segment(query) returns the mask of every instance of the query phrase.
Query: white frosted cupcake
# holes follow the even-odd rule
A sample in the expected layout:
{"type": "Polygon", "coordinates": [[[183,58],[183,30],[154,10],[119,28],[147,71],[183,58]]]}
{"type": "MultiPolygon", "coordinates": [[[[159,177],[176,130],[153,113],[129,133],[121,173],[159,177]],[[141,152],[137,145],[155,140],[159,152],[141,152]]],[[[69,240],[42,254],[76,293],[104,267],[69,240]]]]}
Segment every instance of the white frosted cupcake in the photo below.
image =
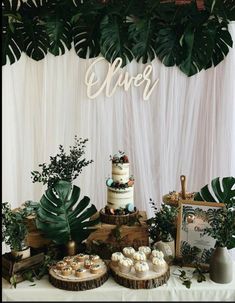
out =
{"type": "Polygon", "coordinates": [[[56,263],[56,267],[59,271],[60,270],[65,267],[67,266],[67,262],[63,261],[60,261],[56,263]]]}
{"type": "Polygon", "coordinates": [[[125,258],[120,259],[118,264],[119,268],[119,269],[122,273],[126,273],[130,272],[131,269],[133,265],[133,261],[129,258],[123,257],[125,258]]]}
{"type": "Polygon", "coordinates": [[[116,252],[114,253],[113,253],[111,257],[112,263],[113,265],[117,266],[119,262],[119,260],[120,260],[125,257],[124,256],[121,252],[116,252]]]}
{"type": "Polygon", "coordinates": [[[141,262],[136,262],[134,266],[136,272],[136,276],[140,278],[141,278],[145,277],[149,269],[149,267],[148,263],[144,261],[139,261],[141,262]]]}
{"type": "Polygon", "coordinates": [[[151,248],[147,246],[141,246],[138,248],[139,252],[141,252],[145,253],[147,259],[150,257],[151,253],[151,248]]]}
{"type": "Polygon", "coordinates": [[[160,273],[164,271],[165,271],[166,267],[167,267],[167,263],[166,262],[163,258],[153,257],[152,262],[153,266],[153,270],[158,273],[160,273]]]}
{"type": "Polygon", "coordinates": [[[152,250],[150,258],[152,261],[152,258],[156,257],[160,259],[164,259],[164,255],[162,251],[156,250],[152,250]]]}
{"type": "Polygon", "coordinates": [[[90,260],[94,263],[99,263],[101,260],[99,256],[97,255],[90,255],[89,259],[90,257],[90,260]]]}
{"type": "Polygon", "coordinates": [[[146,261],[146,256],[144,252],[138,252],[140,251],[136,252],[135,252],[132,257],[134,262],[142,261],[146,261]]]}
{"type": "Polygon", "coordinates": [[[132,258],[133,254],[136,252],[134,248],[132,247],[126,247],[124,248],[123,249],[123,255],[124,253],[125,257],[130,258],[132,258]]]}

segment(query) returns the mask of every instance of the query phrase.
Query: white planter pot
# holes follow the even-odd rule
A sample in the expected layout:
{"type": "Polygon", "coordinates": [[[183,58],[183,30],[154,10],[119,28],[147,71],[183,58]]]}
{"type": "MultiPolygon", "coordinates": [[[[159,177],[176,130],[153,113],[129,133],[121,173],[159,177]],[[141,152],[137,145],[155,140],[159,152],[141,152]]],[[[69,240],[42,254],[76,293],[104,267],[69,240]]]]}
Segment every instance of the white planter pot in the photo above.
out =
{"type": "Polygon", "coordinates": [[[21,259],[25,259],[29,257],[30,257],[31,253],[30,252],[30,247],[25,248],[24,250],[20,251],[16,251],[12,250],[11,253],[12,254],[14,258],[18,258],[18,257],[22,256],[21,259]]]}
{"type": "Polygon", "coordinates": [[[169,261],[175,258],[175,242],[173,239],[172,241],[166,242],[161,241],[157,242],[154,244],[154,248],[163,252],[165,260],[168,261],[169,261]]]}

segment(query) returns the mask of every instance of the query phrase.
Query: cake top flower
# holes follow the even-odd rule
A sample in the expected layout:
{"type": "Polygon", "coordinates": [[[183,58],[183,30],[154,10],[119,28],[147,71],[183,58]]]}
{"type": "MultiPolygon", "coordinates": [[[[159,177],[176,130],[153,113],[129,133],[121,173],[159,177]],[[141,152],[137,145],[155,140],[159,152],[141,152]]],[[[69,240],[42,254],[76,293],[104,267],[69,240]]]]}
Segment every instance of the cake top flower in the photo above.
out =
{"type": "Polygon", "coordinates": [[[118,151],[118,153],[113,155],[114,156],[110,156],[110,161],[111,159],[112,163],[120,163],[118,164],[122,163],[121,164],[125,163],[129,163],[129,160],[126,154],[124,153],[126,152],[118,151]]]}

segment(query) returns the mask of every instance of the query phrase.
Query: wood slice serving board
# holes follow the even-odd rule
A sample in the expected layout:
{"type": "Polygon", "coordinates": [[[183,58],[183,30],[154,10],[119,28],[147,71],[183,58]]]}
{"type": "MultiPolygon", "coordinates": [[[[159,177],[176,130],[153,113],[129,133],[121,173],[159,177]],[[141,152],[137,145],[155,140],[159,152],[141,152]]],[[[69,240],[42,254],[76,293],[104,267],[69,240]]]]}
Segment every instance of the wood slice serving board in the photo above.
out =
{"type": "Polygon", "coordinates": [[[128,273],[124,273],[120,272],[118,266],[114,266],[112,262],[109,264],[111,272],[114,278],[117,283],[131,289],[148,289],[155,288],[164,284],[167,282],[170,276],[170,267],[167,265],[166,269],[162,272],[158,273],[153,270],[151,261],[148,260],[149,268],[150,268],[145,277],[141,278],[140,278],[136,276],[134,267],[132,267],[130,272],[128,273]]]}
{"type": "Polygon", "coordinates": [[[71,275],[67,276],[63,276],[58,269],[54,266],[51,267],[49,271],[49,280],[51,284],[58,288],[66,290],[75,291],[80,291],[92,289],[96,288],[102,285],[108,278],[108,271],[107,267],[103,261],[102,264],[102,271],[99,273],[95,274],[91,273],[88,268],[83,277],[76,277],[74,274],[74,270],[71,275]]]}

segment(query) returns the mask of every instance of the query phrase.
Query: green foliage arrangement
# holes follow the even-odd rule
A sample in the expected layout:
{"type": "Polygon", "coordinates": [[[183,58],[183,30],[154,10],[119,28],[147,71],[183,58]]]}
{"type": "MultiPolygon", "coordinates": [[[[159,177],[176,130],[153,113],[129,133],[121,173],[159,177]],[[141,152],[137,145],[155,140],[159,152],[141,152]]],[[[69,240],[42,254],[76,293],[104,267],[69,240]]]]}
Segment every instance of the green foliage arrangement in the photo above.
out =
{"type": "Polygon", "coordinates": [[[210,226],[204,230],[203,235],[207,234],[216,239],[216,246],[226,247],[230,249],[235,247],[235,183],[235,178],[231,176],[232,177],[228,177],[220,178],[218,177],[212,180],[211,183],[206,185],[196,194],[194,199],[198,201],[218,202],[226,204],[221,208],[208,210],[209,214],[209,222],[210,226]]]}
{"type": "Polygon", "coordinates": [[[25,224],[25,221],[26,217],[30,215],[34,210],[34,205],[33,205],[29,202],[25,203],[25,207],[14,210],[11,209],[11,205],[7,202],[3,202],[2,205],[2,242],[4,242],[8,245],[10,246],[11,250],[18,251],[19,251],[23,250],[26,246],[24,241],[27,234],[27,228],[25,224]]]}
{"type": "Polygon", "coordinates": [[[178,212],[178,208],[171,206],[163,204],[162,205],[160,211],[156,206],[156,205],[152,199],[150,199],[150,203],[152,207],[154,210],[155,216],[147,220],[148,229],[150,238],[152,239],[154,243],[160,240],[165,241],[171,241],[175,239],[176,229],[176,223],[178,212]]]}
{"type": "Polygon", "coordinates": [[[94,229],[95,228],[89,228],[99,223],[99,218],[95,219],[90,219],[97,211],[96,207],[93,204],[89,206],[90,201],[89,197],[85,196],[78,202],[80,194],[80,188],[76,186],[72,186],[71,182],[60,180],[54,184],[52,188],[48,188],[45,192],[40,201],[40,204],[37,213],[36,224],[38,229],[43,231],[46,236],[57,244],[66,244],[70,239],[80,243],[87,238],[94,229]]]}
{"type": "Polygon", "coordinates": [[[86,160],[83,156],[85,153],[86,141],[87,143],[88,139],[77,138],[75,135],[75,141],[74,146],[70,146],[69,152],[68,156],[66,153],[63,146],[61,144],[59,147],[60,152],[55,156],[50,158],[50,162],[47,166],[46,162],[38,165],[42,168],[42,172],[36,171],[31,172],[33,181],[33,183],[37,182],[41,182],[48,185],[48,187],[52,187],[58,180],[62,180],[66,181],[71,182],[78,177],[78,176],[82,171],[83,167],[87,166],[94,161],[92,160],[86,160]]]}
{"type": "Polygon", "coordinates": [[[202,70],[217,65],[224,59],[233,43],[228,27],[229,22],[235,20],[235,5],[233,0],[204,0],[204,7],[199,8],[195,0],[190,1],[186,4],[180,6],[175,0],[129,0],[75,0],[71,1],[57,0],[3,0],[2,5],[2,31],[3,35],[2,58],[3,66],[8,62],[13,63],[20,59],[22,51],[35,60],[42,60],[48,52],[56,56],[64,54],[66,50],[70,50],[73,46],[77,55],[81,58],[92,58],[102,54],[109,62],[113,62],[115,58],[121,57],[123,61],[123,66],[135,58],[139,62],[145,63],[152,60],[157,56],[165,66],[178,66],[182,72],[189,76],[193,75],[202,70]]]}

